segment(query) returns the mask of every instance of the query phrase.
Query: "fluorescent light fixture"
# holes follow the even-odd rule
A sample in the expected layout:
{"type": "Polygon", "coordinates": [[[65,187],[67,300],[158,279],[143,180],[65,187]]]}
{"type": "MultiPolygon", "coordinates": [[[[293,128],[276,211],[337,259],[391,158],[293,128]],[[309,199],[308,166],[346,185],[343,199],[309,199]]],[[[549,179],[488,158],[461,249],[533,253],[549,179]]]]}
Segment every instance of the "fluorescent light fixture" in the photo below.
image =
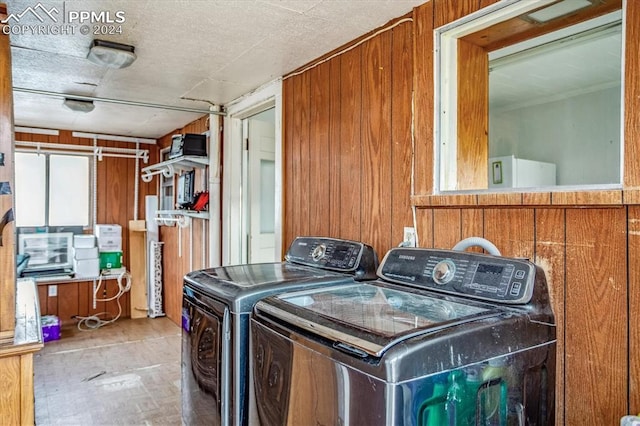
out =
{"type": "Polygon", "coordinates": [[[95,138],[101,140],[113,141],[128,142],[137,143],[152,144],[156,144],[156,139],[133,137],[112,135],[81,132],[74,131],[72,134],[73,137],[93,139],[95,138]]]}
{"type": "Polygon", "coordinates": [[[134,46],[119,43],[110,41],[95,39],[92,44],[87,57],[90,61],[98,65],[105,66],[111,68],[118,69],[127,67],[135,61],[137,56],[134,52],[134,46]]]}
{"type": "Polygon", "coordinates": [[[86,113],[93,111],[95,107],[93,101],[80,100],[76,99],[69,98],[65,98],[63,104],[68,108],[73,111],[79,112],[86,113]]]}
{"type": "Polygon", "coordinates": [[[544,23],[569,14],[579,10],[593,5],[591,0],[562,0],[552,5],[526,15],[527,18],[537,23],[544,23]]]}
{"type": "Polygon", "coordinates": [[[36,134],[59,136],[59,131],[57,130],[51,129],[35,128],[19,126],[15,126],[14,130],[16,132],[29,133],[36,134]]]}

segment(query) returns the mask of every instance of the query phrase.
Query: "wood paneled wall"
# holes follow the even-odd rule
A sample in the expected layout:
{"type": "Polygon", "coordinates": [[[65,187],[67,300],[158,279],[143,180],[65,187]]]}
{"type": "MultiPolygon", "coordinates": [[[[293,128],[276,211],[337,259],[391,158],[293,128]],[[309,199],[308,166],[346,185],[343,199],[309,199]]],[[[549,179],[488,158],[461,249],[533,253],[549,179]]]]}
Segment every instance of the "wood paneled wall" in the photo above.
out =
{"type": "Polygon", "coordinates": [[[486,166],[488,159],[488,132],[489,122],[488,118],[489,104],[488,94],[489,90],[488,57],[485,51],[477,46],[459,39],[458,44],[458,78],[457,89],[459,98],[466,101],[459,103],[457,115],[457,185],[455,189],[460,190],[482,188],[488,188],[488,176],[486,172],[486,166]]]}
{"type": "Polygon", "coordinates": [[[449,248],[461,239],[472,236],[484,237],[495,243],[504,256],[527,258],[540,265],[545,271],[550,288],[557,326],[558,352],[557,361],[556,416],[557,424],[616,424],[622,415],[627,413],[627,387],[630,371],[627,355],[631,349],[627,341],[628,331],[627,302],[637,284],[627,281],[627,258],[637,251],[637,247],[627,245],[627,227],[638,222],[638,207],[589,208],[512,207],[504,208],[417,208],[417,226],[422,247],[449,248]]]}
{"type": "MultiPolygon", "coordinates": [[[[201,269],[208,263],[209,249],[208,237],[209,233],[209,224],[207,220],[192,219],[190,227],[180,229],[176,226],[161,226],[160,232],[163,250],[164,309],[167,316],[179,325],[181,320],[182,283],[184,275],[192,270],[201,269]]],[[[98,163],[97,172],[98,182],[97,215],[98,223],[112,223],[121,225],[123,234],[123,257],[125,264],[129,263],[128,223],[133,218],[135,170],[135,163],[133,159],[106,157],[98,163]]],[[[42,315],[57,315],[64,324],[75,323],[73,316],[87,316],[102,312],[118,313],[117,301],[98,302],[93,309],[93,281],[57,284],[57,296],[48,297],[48,285],[38,285],[42,315]]],[[[172,135],[178,133],[202,133],[208,130],[208,115],[174,131],[159,139],[157,146],[149,145],[141,145],[141,149],[150,149],[149,165],[159,162],[159,149],[170,146],[172,135]]],[[[70,131],[60,131],[58,136],[23,133],[16,133],[16,140],[25,141],[87,145],[93,145],[92,139],[74,138],[70,131]]],[[[138,218],[145,219],[145,196],[159,194],[158,178],[146,183],[139,179],[138,218]]],[[[118,289],[116,280],[108,280],[103,282],[98,298],[109,298],[116,294],[118,289]]],[[[129,295],[127,292],[120,300],[123,318],[130,316],[129,295]]],[[[124,142],[99,141],[99,145],[112,147],[133,148],[132,144],[124,142]]],[[[197,170],[195,188],[202,188],[208,176],[204,170],[197,170]]],[[[140,168],[147,166],[141,162],[140,168]]]]}
{"type": "MultiPolygon", "coordinates": [[[[13,190],[13,103],[10,41],[8,35],[0,32],[0,78],[0,152],[4,157],[4,161],[0,166],[0,182],[8,182],[13,190]]],[[[0,341],[12,338],[15,326],[15,260],[14,249],[15,233],[14,222],[10,221],[0,231],[0,341]]],[[[8,194],[0,195],[0,219],[13,208],[13,194],[8,194]]],[[[7,14],[6,4],[0,2],[0,20],[6,19],[7,14]]],[[[5,24],[0,24],[0,29],[4,29],[5,24]]]]}
{"type": "MultiPolygon", "coordinates": [[[[122,226],[123,248],[123,261],[125,266],[129,265],[128,223],[134,216],[134,203],[138,203],[138,219],[145,219],[144,196],[157,193],[157,182],[146,183],[139,179],[139,198],[134,201],[135,159],[110,157],[105,157],[97,163],[97,222],[103,224],[118,224],[122,226]]],[[[57,284],[57,296],[48,297],[48,285],[38,285],[42,315],[57,315],[65,325],[75,323],[73,316],[85,316],[107,311],[114,316],[118,313],[117,301],[98,302],[93,309],[93,281],[57,284]]],[[[16,133],[15,137],[16,141],[56,143],[93,146],[93,139],[73,137],[71,131],[60,130],[58,135],[46,135],[27,133],[16,133]]],[[[101,287],[107,291],[100,290],[98,298],[109,298],[116,294],[118,289],[116,280],[106,280],[101,287]]],[[[124,142],[105,141],[100,140],[97,145],[121,148],[135,148],[135,144],[124,142]]],[[[141,144],[139,148],[150,150],[150,164],[158,161],[158,148],[154,145],[141,144]]],[[[123,317],[129,317],[129,294],[127,293],[120,299],[123,317]]],[[[140,168],[145,167],[144,163],[140,161],[140,168]]]]}
{"type": "MultiPolygon", "coordinates": [[[[163,249],[163,284],[164,292],[163,297],[165,314],[176,324],[181,325],[183,276],[191,271],[208,267],[209,251],[209,221],[202,219],[192,219],[190,227],[182,228],[175,226],[160,226],[161,241],[164,242],[163,249]],[[204,255],[205,262],[202,261],[204,255]]],[[[181,129],[177,129],[158,140],[159,148],[169,147],[171,143],[171,135],[182,133],[193,133],[200,134],[209,130],[209,116],[204,116],[181,129]]],[[[204,169],[196,169],[195,189],[199,192],[208,179],[208,175],[204,169]]],[[[157,186],[157,178],[152,181],[157,186]]]]}
{"type": "Polygon", "coordinates": [[[402,22],[387,32],[357,42],[351,49],[303,73],[289,77],[284,82],[285,184],[284,245],[288,246],[297,235],[319,235],[366,241],[381,253],[402,241],[404,227],[412,224],[410,201],[411,123],[411,108],[413,61],[413,32],[411,22],[402,22]]]}
{"type": "Polygon", "coordinates": [[[640,2],[626,2],[625,137],[624,191],[480,194],[476,195],[433,195],[434,145],[433,136],[434,120],[433,29],[487,6],[496,0],[433,0],[413,10],[413,23],[404,23],[365,42],[361,38],[345,46],[344,53],[321,59],[322,64],[289,76],[284,81],[284,131],[285,174],[284,241],[287,245],[296,235],[317,233],[369,242],[382,255],[402,239],[401,225],[411,224],[411,198],[416,209],[416,224],[420,246],[449,248],[466,236],[481,236],[494,242],[505,256],[526,257],[542,266],[548,278],[556,319],[558,344],[557,359],[556,424],[617,425],[624,414],[640,412],[640,264],[634,260],[640,255],[640,185],[640,160],[638,78],[640,67],[637,57],[640,38],[635,36],[640,25],[640,2]],[[405,50],[406,42],[414,46],[405,50]]]}

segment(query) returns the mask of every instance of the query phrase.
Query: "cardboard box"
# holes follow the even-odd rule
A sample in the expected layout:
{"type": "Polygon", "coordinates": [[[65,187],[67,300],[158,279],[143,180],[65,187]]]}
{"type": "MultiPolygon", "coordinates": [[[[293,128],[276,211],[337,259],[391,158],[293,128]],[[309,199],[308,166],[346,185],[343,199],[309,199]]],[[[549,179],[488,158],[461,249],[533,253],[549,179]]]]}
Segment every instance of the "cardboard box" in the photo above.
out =
{"type": "Polygon", "coordinates": [[[116,237],[121,238],[122,234],[122,229],[120,225],[114,224],[96,224],[94,228],[95,235],[99,240],[103,238],[111,238],[116,237]]]}
{"type": "Polygon", "coordinates": [[[46,342],[60,339],[61,332],[60,331],[61,323],[58,317],[54,315],[46,315],[41,317],[41,325],[42,329],[43,341],[46,342]]]}
{"type": "Polygon", "coordinates": [[[73,247],[76,248],[91,248],[95,247],[95,236],[93,235],[74,235],[73,240],[73,247]]]}
{"type": "Polygon", "coordinates": [[[122,237],[104,237],[98,239],[98,246],[99,252],[113,252],[122,251],[122,237]]]}
{"type": "Polygon", "coordinates": [[[80,260],[74,259],[73,263],[75,275],[76,278],[95,278],[99,276],[100,272],[100,261],[99,257],[94,259],[86,259],[80,260]]]}
{"type": "Polygon", "coordinates": [[[75,248],[75,246],[73,250],[74,254],[74,259],[78,260],[93,259],[99,258],[99,254],[98,249],[97,247],[87,248],[75,248]]]}
{"type": "Polygon", "coordinates": [[[116,251],[114,252],[100,252],[100,269],[111,269],[120,268],[122,265],[122,251],[116,251]]]}

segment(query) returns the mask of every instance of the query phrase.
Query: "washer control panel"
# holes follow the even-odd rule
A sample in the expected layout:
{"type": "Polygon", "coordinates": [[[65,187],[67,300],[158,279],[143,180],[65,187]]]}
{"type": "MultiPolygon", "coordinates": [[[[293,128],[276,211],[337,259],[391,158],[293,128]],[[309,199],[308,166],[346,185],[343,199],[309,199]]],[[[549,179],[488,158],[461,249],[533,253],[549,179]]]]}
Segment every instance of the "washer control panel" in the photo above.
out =
{"type": "Polygon", "coordinates": [[[340,271],[354,271],[358,266],[361,260],[365,247],[364,243],[328,238],[304,237],[299,237],[293,242],[285,256],[285,260],[299,264],[340,271]]]}
{"type": "Polygon", "coordinates": [[[512,304],[526,304],[531,300],[535,278],[535,266],[528,261],[517,259],[493,256],[477,253],[430,249],[408,248],[396,248],[389,251],[383,260],[378,270],[378,276],[389,281],[446,293],[472,297],[477,299],[512,304]]]}

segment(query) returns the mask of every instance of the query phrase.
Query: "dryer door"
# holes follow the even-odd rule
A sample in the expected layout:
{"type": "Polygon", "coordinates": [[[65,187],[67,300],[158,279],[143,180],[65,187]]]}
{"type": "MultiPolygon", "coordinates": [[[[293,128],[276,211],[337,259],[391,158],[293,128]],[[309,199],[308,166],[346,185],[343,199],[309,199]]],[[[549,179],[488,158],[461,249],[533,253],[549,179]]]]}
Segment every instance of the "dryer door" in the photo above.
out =
{"type": "Polygon", "coordinates": [[[182,337],[182,411],[185,424],[221,424],[221,418],[222,368],[223,325],[226,309],[222,305],[207,299],[209,306],[204,305],[198,298],[191,298],[186,293],[183,302],[183,311],[184,319],[182,337]]]}

